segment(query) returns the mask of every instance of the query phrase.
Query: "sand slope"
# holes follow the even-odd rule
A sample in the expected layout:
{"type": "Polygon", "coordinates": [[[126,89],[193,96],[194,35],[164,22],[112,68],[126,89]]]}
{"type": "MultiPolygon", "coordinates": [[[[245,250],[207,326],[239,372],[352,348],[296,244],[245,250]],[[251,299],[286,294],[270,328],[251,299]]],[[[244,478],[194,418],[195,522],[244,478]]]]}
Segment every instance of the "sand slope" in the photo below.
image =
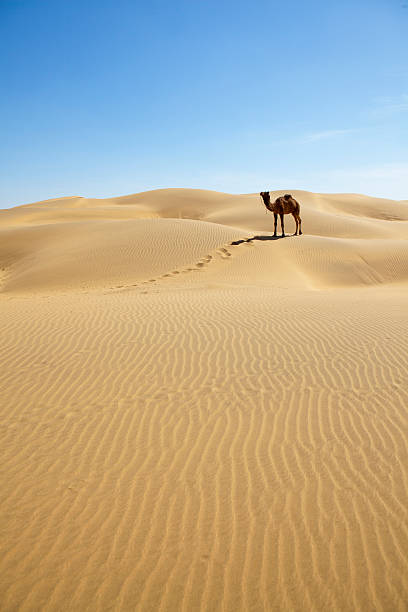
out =
{"type": "MultiPolygon", "coordinates": [[[[68,197],[0,211],[0,468],[0,608],[6,610],[354,610],[405,610],[408,597],[408,314],[408,203],[344,194],[291,193],[300,201],[305,236],[272,238],[273,217],[265,214],[258,195],[234,195],[196,190],[170,189],[101,200],[68,197]]],[[[286,216],[287,230],[294,231],[294,222],[286,216]]]]}

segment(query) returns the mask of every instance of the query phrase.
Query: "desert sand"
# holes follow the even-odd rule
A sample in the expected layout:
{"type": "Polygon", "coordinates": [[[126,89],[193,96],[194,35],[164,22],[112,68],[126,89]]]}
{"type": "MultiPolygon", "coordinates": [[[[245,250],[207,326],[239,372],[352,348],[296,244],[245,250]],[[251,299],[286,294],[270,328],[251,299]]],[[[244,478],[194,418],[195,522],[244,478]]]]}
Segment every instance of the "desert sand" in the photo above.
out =
{"type": "MultiPolygon", "coordinates": [[[[143,610],[162,611],[337,610],[407,610],[408,590],[408,203],[352,194],[320,194],[286,190],[300,202],[304,236],[273,239],[273,216],[266,214],[258,194],[234,195],[201,190],[167,189],[108,199],[60,198],[0,211],[0,470],[0,609],[5,610],[143,610]]],[[[288,233],[295,231],[292,217],[284,219],[288,233]]]]}

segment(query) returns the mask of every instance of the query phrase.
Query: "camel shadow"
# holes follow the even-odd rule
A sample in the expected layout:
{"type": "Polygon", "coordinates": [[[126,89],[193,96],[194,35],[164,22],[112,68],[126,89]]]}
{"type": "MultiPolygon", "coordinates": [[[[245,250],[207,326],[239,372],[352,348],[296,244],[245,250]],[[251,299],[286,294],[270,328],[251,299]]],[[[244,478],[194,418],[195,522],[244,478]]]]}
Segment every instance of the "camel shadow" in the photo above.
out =
{"type": "Polygon", "coordinates": [[[282,239],[290,236],[282,236],[264,235],[260,235],[258,236],[253,236],[252,238],[244,239],[237,240],[230,243],[232,247],[232,245],[238,245],[251,242],[255,240],[266,241],[274,241],[282,239]]]}

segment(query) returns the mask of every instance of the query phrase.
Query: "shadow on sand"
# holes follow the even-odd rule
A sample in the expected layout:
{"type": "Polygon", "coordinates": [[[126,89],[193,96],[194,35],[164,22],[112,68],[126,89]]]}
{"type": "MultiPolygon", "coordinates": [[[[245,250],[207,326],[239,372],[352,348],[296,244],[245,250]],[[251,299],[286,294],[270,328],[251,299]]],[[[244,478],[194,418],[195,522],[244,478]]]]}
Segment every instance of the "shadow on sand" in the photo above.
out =
{"type": "Polygon", "coordinates": [[[247,243],[251,242],[255,240],[266,241],[273,241],[282,239],[290,236],[282,236],[264,235],[260,235],[258,236],[254,236],[251,238],[234,241],[229,244],[234,245],[239,245],[243,243],[247,243]]]}

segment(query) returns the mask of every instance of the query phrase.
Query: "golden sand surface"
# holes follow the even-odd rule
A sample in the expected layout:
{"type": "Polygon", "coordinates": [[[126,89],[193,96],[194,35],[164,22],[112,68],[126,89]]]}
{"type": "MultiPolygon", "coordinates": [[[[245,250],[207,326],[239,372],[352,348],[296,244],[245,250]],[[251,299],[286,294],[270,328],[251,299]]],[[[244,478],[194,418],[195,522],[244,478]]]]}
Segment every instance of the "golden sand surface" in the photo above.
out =
{"type": "MultiPolygon", "coordinates": [[[[0,211],[0,609],[9,611],[148,610],[156,611],[345,610],[406,611],[408,594],[408,203],[351,194],[319,194],[291,191],[301,205],[304,236],[272,239],[273,217],[266,212],[257,194],[236,195],[189,189],[167,189],[108,199],[62,198],[0,211]]],[[[286,231],[294,231],[294,221],[286,216],[286,231]]]]}

